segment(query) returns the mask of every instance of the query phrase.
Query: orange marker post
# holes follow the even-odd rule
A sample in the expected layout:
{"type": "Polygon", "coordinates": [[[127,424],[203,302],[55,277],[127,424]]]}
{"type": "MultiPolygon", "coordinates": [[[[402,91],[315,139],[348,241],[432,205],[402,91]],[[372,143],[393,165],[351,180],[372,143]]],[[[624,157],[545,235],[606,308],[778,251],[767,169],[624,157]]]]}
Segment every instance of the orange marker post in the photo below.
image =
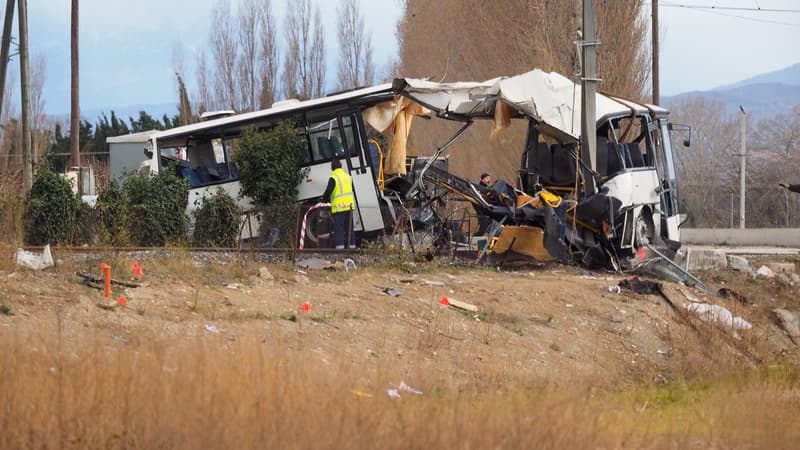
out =
{"type": "Polygon", "coordinates": [[[132,266],[134,274],[134,276],[138,277],[142,277],[143,275],[143,271],[139,263],[138,262],[134,262],[132,266]]]}
{"type": "Polygon", "coordinates": [[[101,264],[101,268],[103,271],[105,283],[105,289],[104,294],[105,298],[110,300],[111,296],[111,267],[103,261],[101,264]]]}

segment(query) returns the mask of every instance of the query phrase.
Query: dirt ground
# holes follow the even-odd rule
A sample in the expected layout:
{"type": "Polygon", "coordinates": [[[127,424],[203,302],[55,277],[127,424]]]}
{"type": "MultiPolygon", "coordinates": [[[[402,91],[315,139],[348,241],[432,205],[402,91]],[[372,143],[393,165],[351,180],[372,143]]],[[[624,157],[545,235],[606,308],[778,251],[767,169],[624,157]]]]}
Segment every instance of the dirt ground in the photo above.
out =
{"type": "MultiPolygon", "coordinates": [[[[745,296],[746,301],[705,294],[693,288],[661,280],[666,296],[678,308],[674,310],[662,296],[633,293],[616,287],[627,275],[552,264],[538,270],[505,271],[494,268],[401,261],[361,264],[354,270],[319,270],[291,263],[242,262],[223,255],[154,257],[110,254],[101,256],[57,255],[60,263],[54,268],[36,272],[14,266],[8,259],[0,268],[0,337],[22,336],[53,327],[60,319],[66,340],[90,332],[110,341],[135,346],[140,340],[154,337],[190,344],[199,337],[217,336],[231,342],[254,333],[283,342],[289,350],[301,350],[322,361],[346,359],[355,365],[376,363],[405,373],[410,381],[424,371],[427,380],[445,379],[465,389],[484,389],[506,383],[510,367],[520,381],[566,384],[587,380],[608,386],[667,381],[705,372],[799,360],[798,348],[779,325],[772,309],[800,310],[800,283],[792,283],[790,278],[757,278],[740,272],[720,271],[697,274],[714,290],[724,286],[745,296]],[[114,278],[133,280],[131,265],[135,259],[145,271],[138,288],[113,286],[112,299],[124,296],[127,304],[108,310],[97,305],[104,302],[101,291],[84,285],[75,273],[82,270],[100,276],[100,259],[112,264],[114,278]],[[682,308],[694,299],[720,305],[752,324],[752,329],[738,332],[704,322],[682,308]],[[441,304],[443,296],[476,306],[477,313],[441,304]],[[487,379],[475,380],[474,372],[487,379]]],[[[370,385],[372,374],[365,372],[360,383],[370,385]]]]}

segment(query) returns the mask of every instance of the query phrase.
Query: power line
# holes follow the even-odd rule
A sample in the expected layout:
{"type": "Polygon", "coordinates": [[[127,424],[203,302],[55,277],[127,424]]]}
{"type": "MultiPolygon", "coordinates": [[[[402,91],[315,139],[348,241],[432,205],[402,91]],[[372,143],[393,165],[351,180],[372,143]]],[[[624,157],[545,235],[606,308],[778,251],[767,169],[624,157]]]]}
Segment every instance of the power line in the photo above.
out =
{"type": "Polygon", "coordinates": [[[663,3],[662,5],[666,7],[677,7],[689,9],[710,10],[725,10],[736,11],[759,12],[770,12],[793,13],[800,13],[800,9],[781,9],[753,7],[734,7],[710,5],[691,5],[676,3],[663,3]]]}
{"type": "MultiPolygon", "coordinates": [[[[748,9],[744,8],[732,8],[701,6],[662,3],[661,6],[668,7],[675,7],[689,9],[699,12],[734,18],[756,22],[773,24],[796,27],[800,27],[800,23],[792,23],[766,19],[762,19],[753,17],[749,17],[723,12],[717,10],[724,9],[734,9],[750,11],[766,11],[771,12],[779,10],[772,10],[756,9],[752,8],[748,9]]],[[[785,10],[785,12],[795,12],[800,13],[800,10],[785,10]]]]}

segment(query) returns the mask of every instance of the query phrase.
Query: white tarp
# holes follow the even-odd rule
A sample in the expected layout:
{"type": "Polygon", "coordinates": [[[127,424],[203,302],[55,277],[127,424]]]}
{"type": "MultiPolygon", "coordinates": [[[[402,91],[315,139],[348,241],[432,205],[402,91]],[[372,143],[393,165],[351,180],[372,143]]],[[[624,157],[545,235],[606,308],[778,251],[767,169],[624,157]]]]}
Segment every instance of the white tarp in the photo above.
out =
{"type": "Polygon", "coordinates": [[[719,305],[704,303],[693,303],[682,305],[687,310],[696,313],[702,320],[713,323],[717,323],[738,330],[747,330],[752,328],[752,325],[744,319],[738,316],[734,316],[728,309],[719,305]]]}
{"type": "MultiPolygon", "coordinates": [[[[480,82],[439,83],[418,79],[403,79],[405,86],[401,93],[430,108],[442,115],[454,114],[472,117],[491,118],[494,102],[499,99],[520,113],[529,116],[566,140],[580,140],[581,87],[564,76],[554,72],[549,73],[536,69],[529,72],[511,77],[502,77],[480,82]]],[[[610,114],[625,114],[633,108],[638,111],[647,111],[645,106],[633,102],[597,94],[596,102],[597,108],[596,117],[600,118],[610,114]]]]}
{"type": "Polygon", "coordinates": [[[42,253],[31,252],[20,248],[17,249],[15,255],[15,260],[16,264],[35,270],[40,270],[54,266],[54,262],[49,244],[43,248],[42,253]]]}

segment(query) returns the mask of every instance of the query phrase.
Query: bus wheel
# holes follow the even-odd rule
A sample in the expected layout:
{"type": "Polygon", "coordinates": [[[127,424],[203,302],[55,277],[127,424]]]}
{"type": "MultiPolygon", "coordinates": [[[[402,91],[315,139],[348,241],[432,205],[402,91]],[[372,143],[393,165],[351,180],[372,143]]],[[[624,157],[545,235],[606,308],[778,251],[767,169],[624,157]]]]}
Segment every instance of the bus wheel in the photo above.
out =
{"type": "Polygon", "coordinates": [[[317,208],[309,213],[306,222],[305,247],[314,247],[319,248],[325,246],[327,240],[330,238],[332,229],[330,211],[325,208],[317,208]]]}

